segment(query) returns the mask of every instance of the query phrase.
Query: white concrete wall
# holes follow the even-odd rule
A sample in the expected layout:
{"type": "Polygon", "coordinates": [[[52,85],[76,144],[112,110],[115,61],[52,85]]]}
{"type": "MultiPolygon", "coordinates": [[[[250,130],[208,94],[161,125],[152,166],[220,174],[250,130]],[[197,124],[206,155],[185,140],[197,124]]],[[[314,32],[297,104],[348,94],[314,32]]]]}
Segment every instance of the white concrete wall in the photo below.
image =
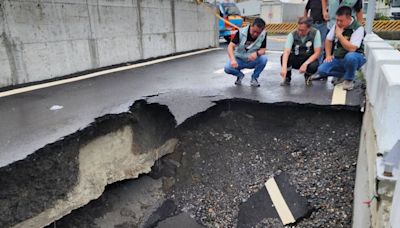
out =
{"type": "Polygon", "coordinates": [[[367,85],[366,96],[367,105],[363,121],[363,126],[361,134],[361,139],[360,152],[358,164],[357,171],[354,208],[353,227],[386,227],[390,227],[389,221],[394,192],[395,182],[387,180],[376,181],[377,175],[376,161],[378,153],[385,153],[389,151],[400,138],[400,52],[395,50],[384,41],[375,35],[367,35],[365,41],[367,60],[366,66],[363,68],[367,85]],[[367,200],[378,193],[380,201],[373,200],[371,206],[369,207],[362,203],[361,199],[367,200]],[[371,218],[370,224],[365,221],[366,218],[371,218]]]}
{"type": "Polygon", "coordinates": [[[27,0],[21,1],[5,0],[0,3],[0,87],[8,86],[50,79],[83,71],[133,61],[167,55],[179,52],[218,46],[217,39],[216,20],[212,13],[206,10],[205,6],[197,5],[194,0],[62,0],[27,0]]]}
{"type": "Polygon", "coordinates": [[[365,68],[365,77],[367,85],[367,97],[372,109],[374,123],[373,125],[377,135],[378,152],[383,153],[391,149],[400,137],[400,128],[396,129],[397,123],[400,123],[400,106],[394,104],[399,104],[400,96],[395,92],[398,88],[396,83],[400,83],[400,78],[398,75],[399,69],[396,69],[396,66],[400,66],[400,52],[394,49],[384,41],[367,41],[366,44],[367,62],[365,68]],[[393,65],[393,67],[385,66],[386,65],[393,65]],[[399,115],[395,115],[396,111],[399,115]]]}

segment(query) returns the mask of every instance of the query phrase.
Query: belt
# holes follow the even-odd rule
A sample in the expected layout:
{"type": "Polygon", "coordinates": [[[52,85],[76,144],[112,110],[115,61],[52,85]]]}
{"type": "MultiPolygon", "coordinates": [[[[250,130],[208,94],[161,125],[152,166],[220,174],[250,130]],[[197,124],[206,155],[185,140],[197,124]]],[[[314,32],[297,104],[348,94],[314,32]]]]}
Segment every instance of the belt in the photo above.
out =
{"type": "Polygon", "coordinates": [[[317,20],[319,21],[315,21],[312,23],[317,24],[323,24],[326,22],[323,20],[317,20]]]}

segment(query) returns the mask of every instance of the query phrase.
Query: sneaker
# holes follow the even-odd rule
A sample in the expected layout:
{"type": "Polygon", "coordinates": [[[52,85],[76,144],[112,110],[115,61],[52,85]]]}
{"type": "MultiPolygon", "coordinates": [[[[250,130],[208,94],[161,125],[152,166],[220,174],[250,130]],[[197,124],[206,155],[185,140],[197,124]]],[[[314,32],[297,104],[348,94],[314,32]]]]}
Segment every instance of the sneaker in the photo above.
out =
{"type": "Polygon", "coordinates": [[[289,86],[291,81],[291,77],[290,76],[286,76],[285,80],[280,83],[281,86],[289,86]]]}
{"type": "Polygon", "coordinates": [[[237,76],[237,78],[235,82],[235,85],[241,85],[242,84],[242,80],[244,77],[244,75],[240,75],[242,76],[237,76]]]}
{"type": "Polygon", "coordinates": [[[343,88],[344,90],[348,90],[348,91],[353,89],[354,87],[354,82],[351,80],[344,80],[343,84],[343,88]]]}
{"type": "Polygon", "coordinates": [[[326,76],[322,76],[319,74],[315,74],[311,76],[311,80],[327,80],[327,77],[326,76]]]}
{"type": "Polygon", "coordinates": [[[250,85],[254,87],[259,87],[260,85],[258,81],[256,80],[258,79],[253,79],[255,78],[251,79],[250,85]]]}
{"type": "Polygon", "coordinates": [[[331,82],[333,85],[337,85],[343,82],[344,80],[345,79],[341,78],[334,77],[331,82]]]}
{"type": "Polygon", "coordinates": [[[304,74],[305,79],[305,83],[307,86],[311,86],[312,84],[311,76],[313,76],[311,74],[307,73],[304,74]]]}

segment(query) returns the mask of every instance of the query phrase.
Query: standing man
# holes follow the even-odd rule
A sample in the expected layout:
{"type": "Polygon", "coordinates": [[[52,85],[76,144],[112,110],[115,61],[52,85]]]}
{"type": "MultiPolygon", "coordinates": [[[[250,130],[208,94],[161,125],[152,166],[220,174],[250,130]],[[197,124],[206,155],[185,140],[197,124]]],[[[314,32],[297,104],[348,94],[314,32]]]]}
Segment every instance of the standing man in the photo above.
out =
{"type": "Polygon", "coordinates": [[[224,68],[225,72],[232,75],[236,76],[237,78],[235,82],[236,85],[241,85],[244,74],[240,71],[245,68],[254,69],[250,85],[255,87],[259,87],[258,77],[265,67],[267,62],[267,57],[264,55],[266,50],[266,39],[265,22],[260,18],[256,18],[252,24],[253,25],[242,28],[238,31],[233,39],[228,46],[228,55],[229,59],[224,68]]]}
{"type": "Polygon", "coordinates": [[[367,62],[363,53],[364,51],[363,41],[365,33],[363,28],[352,16],[352,11],[350,7],[342,6],[336,11],[336,24],[330,31],[327,36],[325,45],[326,51],[326,58],[323,64],[319,67],[318,71],[320,75],[325,77],[332,76],[343,80],[343,89],[348,90],[352,90],[354,86],[354,80],[356,71],[361,68],[361,66],[367,62]],[[331,53],[333,40],[335,41],[335,45],[332,57],[331,53]]]}
{"type": "Polygon", "coordinates": [[[313,20],[309,17],[301,17],[298,21],[298,25],[296,30],[290,33],[287,38],[283,55],[281,57],[281,75],[283,79],[281,85],[284,86],[290,85],[291,79],[291,68],[298,69],[300,73],[304,73],[305,81],[306,85],[311,85],[310,76],[316,72],[318,68],[319,64],[318,58],[319,58],[321,51],[321,39],[320,32],[316,29],[312,27],[313,20]]]}
{"type": "Polygon", "coordinates": [[[352,16],[356,18],[359,23],[362,24],[363,22],[363,11],[362,9],[363,5],[363,1],[361,0],[321,0],[323,10],[323,14],[326,21],[328,21],[327,28],[328,26],[328,30],[333,29],[336,21],[336,13],[339,7],[343,6],[347,6],[351,8],[352,12],[352,16]]]}
{"type": "Polygon", "coordinates": [[[325,19],[324,19],[322,7],[322,1],[326,1],[324,0],[308,0],[307,4],[306,5],[304,13],[304,17],[306,17],[310,14],[313,20],[313,27],[318,30],[319,30],[321,37],[321,43],[322,53],[319,58],[319,62],[320,64],[323,62],[324,58],[324,53],[323,55],[324,49],[324,44],[328,29],[327,28],[327,24],[325,19]]]}

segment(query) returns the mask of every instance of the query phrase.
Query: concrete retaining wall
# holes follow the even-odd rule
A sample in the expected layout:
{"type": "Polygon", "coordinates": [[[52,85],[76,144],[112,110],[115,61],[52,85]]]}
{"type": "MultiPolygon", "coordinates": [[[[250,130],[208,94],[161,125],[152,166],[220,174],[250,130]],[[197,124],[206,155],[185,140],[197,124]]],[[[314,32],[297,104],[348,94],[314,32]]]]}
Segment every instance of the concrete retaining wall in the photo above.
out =
{"type": "Polygon", "coordinates": [[[89,0],[85,1],[71,0],[34,0],[16,1],[7,0],[1,2],[0,13],[0,87],[8,86],[50,79],[82,71],[123,63],[167,55],[180,52],[217,46],[216,18],[202,5],[197,5],[194,0],[89,0]]]}
{"type": "Polygon", "coordinates": [[[361,135],[360,147],[356,181],[354,207],[353,227],[391,227],[389,224],[392,203],[394,194],[395,182],[388,179],[377,180],[377,161],[378,153],[384,154],[391,150],[398,140],[400,140],[400,77],[398,72],[400,72],[400,52],[389,45],[375,34],[366,36],[365,41],[367,61],[364,71],[367,86],[366,95],[367,93],[366,107],[361,135]],[[364,202],[369,200],[372,199],[369,208],[364,202]],[[372,197],[377,195],[380,199],[379,202],[372,197]]]}

